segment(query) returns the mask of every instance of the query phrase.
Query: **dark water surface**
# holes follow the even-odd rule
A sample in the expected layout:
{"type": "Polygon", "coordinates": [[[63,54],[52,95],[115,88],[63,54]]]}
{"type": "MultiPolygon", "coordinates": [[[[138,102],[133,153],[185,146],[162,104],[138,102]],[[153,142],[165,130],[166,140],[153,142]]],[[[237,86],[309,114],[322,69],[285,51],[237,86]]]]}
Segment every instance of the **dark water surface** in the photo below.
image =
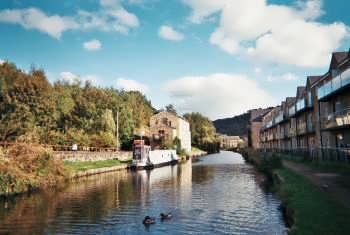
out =
{"type": "Polygon", "coordinates": [[[89,177],[70,184],[65,188],[57,192],[41,192],[26,196],[18,197],[11,201],[0,201],[0,234],[137,234],[208,234],[212,235],[229,234],[284,234],[285,226],[278,207],[280,203],[272,194],[264,191],[257,183],[255,171],[252,167],[246,164],[240,155],[230,152],[219,153],[203,157],[200,161],[159,168],[151,171],[123,172],[108,173],[89,177]],[[158,216],[162,212],[172,211],[173,216],[172,220],[161,222],[158,218],[156,224],[146,227],[142,224],[142,220],[145,215],[158,216]]]}

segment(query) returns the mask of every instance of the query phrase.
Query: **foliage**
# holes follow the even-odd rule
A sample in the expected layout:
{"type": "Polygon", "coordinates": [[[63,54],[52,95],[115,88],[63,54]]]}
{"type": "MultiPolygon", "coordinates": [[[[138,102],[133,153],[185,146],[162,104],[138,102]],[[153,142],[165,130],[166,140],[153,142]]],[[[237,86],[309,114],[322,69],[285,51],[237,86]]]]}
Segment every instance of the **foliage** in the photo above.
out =
{"type": "Polygon", "coordinates": [[[216,134],[216,130],[211,121],[206,117],[199,113],[188,113],[184,115],[184,117],[190,124],[191,135],[192,145],[193,145],[202,149],[210,153],[211,152],[215,152],[219,150],[219,141],[216,134]]]}
{"type": "Polygon", "coordinates": [[[219,119],[213,121],[213,123],[218,133],[224,134],[232,136],[242,136],[247,135],[248,131],[248,127],[251,115],[249,114],[251,113],[245,113],[240,115],[229,118],[219,119]]]}
{"type": "Polygon", "coordinates": [[[68,173],[65,169],[62,161],[56,160],[53,157],[50,151],[41,147],[25,144],[16,144],[8,149],[0,151],[0,195],[9,195],[24,192],[33,189],[54,186],[68,177],[68,173]]]}
{"type": "Polygon", "coordinates": [[[177,115],[177,112],[174,105],[172,104],[168,104],[165,108],[167,112],[177,115]]]}
{"type": "Polygon", "coordinates": [[[35,143],[44,143],[56,145],[71,145],[75,143],[79,145],[113,147],[118,145],[124,148],[130,148],[135,130],[148,126],[150,117],[154,112],[154,108],[141,92],[117,90],[112,88],[101,88],[92,86],[90,82],[83,84],[78,80],[71,83],[60,81],[50,84],[43,71],[34,68],[28,73],[18,70],[15,65],[5,62],[0,67],[0,141],[17,141],[35,143]]]}

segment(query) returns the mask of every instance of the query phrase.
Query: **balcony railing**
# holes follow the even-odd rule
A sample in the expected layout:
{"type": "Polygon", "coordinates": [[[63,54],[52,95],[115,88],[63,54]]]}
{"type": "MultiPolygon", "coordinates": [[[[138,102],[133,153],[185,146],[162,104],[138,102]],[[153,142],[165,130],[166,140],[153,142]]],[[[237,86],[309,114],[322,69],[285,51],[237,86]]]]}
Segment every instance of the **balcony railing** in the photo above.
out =
{"type": "Polygon", "coordinates": [[[278,112],[280,113],[275,117],[274,123],[277,124],[283,121],[284,119],[283,111],[278,112]]]}
{"type": "Polygon", "coordinates": [[[340,127],[348,125],[350,125],[350,108],[338,112],[332,113],[326,116],[321,118],[321,125],[322,129],[327,129],[340,127]]]}
{"type": "Polygon", "coordinates": [[[306,123],[304,122],[302,123],[298,123],[297,130],[297,131],[299,135],[301,134],[305,134],[307,130],[306,125],[306,123]]]}
{"type": "Polygon", "coordinates": [[[331,80],[327,82],[323,85],[317,89],[318,98],[319,100],[324,98],[334,92],[350,84],[350,68],[348,68],[337,76],[336,76],[331,80]]]}
{"type": "Polygon", "coordinates": [[[314,126],[312,122],[307,122],[307,132],[310,133],[315,131],[315,130],[314,126]]]}
{"type": "Polygon", "coordinates": [[[309,108],[313,107],[313,97],[311,91],[308,91],[307,96],[308,96],[307,107],[311,107],[309,108]]]}
{"type": "Polygon", "coordinates": [[[295,110],[295,105],[291,106],[293,107],[290,107],[288,111],[290,112],[288,112],[289,116],[291,116],[295,115],[296,109],[295,110]]]}
{"type": "Polygon", "coordinates": [[[297,132],[296,128],[290,128],[289,131],[289,137],[293,137],[296,136],[297,132]]]}
{"type": "Polygon", "coordinates": [[[296,106],[296,112],[298,112],[306,108],[306,99],[301,99],[297,101],[296,106]]]}

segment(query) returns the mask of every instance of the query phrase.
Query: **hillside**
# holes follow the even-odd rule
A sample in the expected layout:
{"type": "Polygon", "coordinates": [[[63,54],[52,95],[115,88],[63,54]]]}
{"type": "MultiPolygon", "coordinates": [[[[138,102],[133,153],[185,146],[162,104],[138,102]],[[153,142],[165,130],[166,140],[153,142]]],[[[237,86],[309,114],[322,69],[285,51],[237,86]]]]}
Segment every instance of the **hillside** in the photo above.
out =
{"type": "Polygon", "coordinates": [[[218,133],[223,134],[229,135],[240,136],[247,135],[248,129],[247,131],[247,127],[249,124],[251,114],[250,113],[245,113],[240,115],[229,118],[220,119],[213,121],[213,123],[218,133]]]}

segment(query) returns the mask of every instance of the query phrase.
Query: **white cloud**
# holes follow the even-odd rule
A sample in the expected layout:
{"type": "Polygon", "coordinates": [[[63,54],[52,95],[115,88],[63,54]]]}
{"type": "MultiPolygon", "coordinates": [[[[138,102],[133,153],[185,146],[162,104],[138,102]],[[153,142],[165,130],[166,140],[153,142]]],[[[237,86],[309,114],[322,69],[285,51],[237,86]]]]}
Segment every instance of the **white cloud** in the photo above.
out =
{"type": "Polygon", "coordinates": [[[2,65],[5,61],[1,59],[0,60],[0,65],[2,65]]]}
{"type": "Polygon", "coordinates": [[[61,72],[60,75],[60,79],[66,82],[73,83],[73,82],[77,82],[81,79],[78,78],[80,77],[68,71],[65,72],[61,72]]]}
{"type": "Polygon", "coordinates": [[[292,6],[269,4],[264,0],[220,0],[216,1],[206,0],[182,0],[193,9],[191,19],[193,23],[200,23],[217,12],[220,18],[218,26],[210,37],[210,42],[231,54],[243,54],[259,61],[287,64],[306,67],[320,67],[326,65],[329,61],[329,54],[339,48],[348,33],[347,26],[341,22],[330,23],[332,24],[317,22],[316,19],[323,14],[321,0],[298,1],[296,5],[292,6]]]}
{"type": "Polygon", "coordinates": [[[191,76],[179,78],[168,82],[165,84],[164,88],[180,111],[185,112],[193,111],[202,113],[213,119],[236,115],[246,111],[251,108],[262,107],[274,103],[274,99],[262,89],[258,85],[254,80],[250,80],[246,76],[237,74],[213,74],[206,76],[191,76]]]}
{"type": "Polygon", "coordinates": [[[47,15],[39,9],[35,8],[28,8],[26,9],[20,9],[8,10],[10,9],[0,11],[0,22],[4,22],[9,23],[18,24],[27,29],[36,29],[42,32],[44,32],[51,36],[55,38],[60,38],[62,33],[67,30],[76,29],[80,26],[74,21],[74,19],[70,17],[63,17],[56,15],[49,16],[47,15]]]}
{"type": "Polygon", "coordinates": [[[59,39],[64,32],[68,30],[93,30],[113,31],[125,34],[127,34],[131,28],[135,28],[139,26],[139,21],[137,16],[123,8],[121,2],[123,1],[115,0],[100,0],[100,8],[96,11],[89,11],[79,10],[76,14],[71,16],[49,15],[37,8],[13,9],[8,9],[0,10],[0,22],[18,24],[27,29],[35,29],[48,34],[50,36],[59,39]]]}
{"type": "Polygon", "coordinates": [[[83,43],[83,47],[87,50],[92,51],[99,50],[102,46],[101,42],[98,40],[94,39],[83,43]]]}
{"type": "Polygon", "coordinates": [[[254,69],[254,73],[258,75],[261,74],[262,70],[260,67],[255,67],[254,69]]]}
{"type": "Polygon", "coordinates": [[[97,83],[101,81],[101,78],[99,76],[91,74],[86,75],[82,76],[79,76],[71,72],[67,71],[60,73],[60,80],[62,80],[69,83],[74,83],[90,81],[91,82],[95,85],[97,85],[97,83]]]}
{"type": "Polygon", "coordinates": [[[122,78],[118,78],[116,83],[118,87],[127,91],[139,91],[143,93],[146,93],[149,89],[150,88],[146,85],[141,83],[134,80],[122,78]]]}
{"type": "Polygon", "coordinates": [[[274,75],[270,75],[267,77],[267,81],[269,82],[284,81],[295,81],[299,79],[299,78],[296,74],[290,73],[284,73],[286,74],[277,75],[279,76],[274,75]]]}
{"type": "Polygon", "coordinates": [[[159,29],[158,33],[159,37],[163,38],[163,39],[175,41],[180,41],[184,39],[184,35],[181,33],[175,30],[170,26],[166,25],[162,25],[159,29]]]}
{"type": "Polygon", "coordinates": [[[113,15],[119,20],[121,24],[126,26],[129,27],[138,27],[139,25],[139,21],[137,17],[133,14],[127,11],[123,8],[121,8],[115,11],[110,14],[113,15]]]}

